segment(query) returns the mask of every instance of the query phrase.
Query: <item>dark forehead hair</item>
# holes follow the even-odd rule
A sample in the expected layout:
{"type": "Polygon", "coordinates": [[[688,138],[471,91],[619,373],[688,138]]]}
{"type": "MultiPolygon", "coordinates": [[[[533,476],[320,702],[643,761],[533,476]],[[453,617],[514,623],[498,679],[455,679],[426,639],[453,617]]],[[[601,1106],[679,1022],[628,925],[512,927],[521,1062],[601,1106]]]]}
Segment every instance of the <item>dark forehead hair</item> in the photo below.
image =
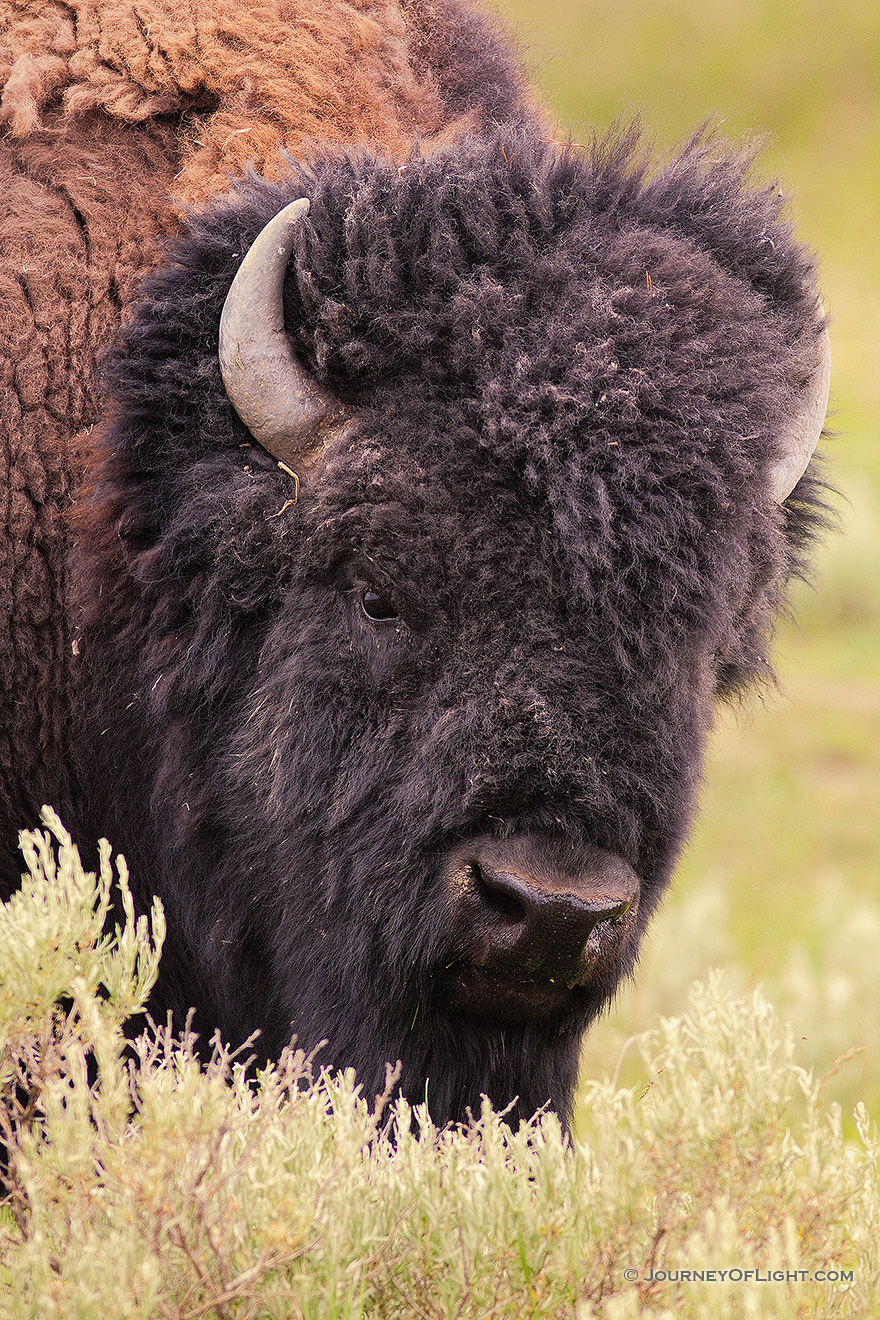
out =
{"type": "Polygon", "coordinates": [[[795,241],[778,189],[751,181],[751,155],[698,138],[664,163],[652,165],[636,131],[619,132],[586,148],[546,141],[535,128],[506,129],[397,164],[383,158],[337,155],[289,164],[289,178],[270,184],[254,176],[190,222],[190,235],[176,245],[172,266],[147,280],[145,301],[110,359],[109,371],[122,414],[134,415],[149,398],[148,423],[136,442],[141,470],[151,445],[172,460],[164,484],[207,447],[233,455],[241,430],[224,397],[215,361],[219,309],[242,254],[265,223],[288,201],[307,195],[312,206],[299,231],[285,286],[285,324],[303,361],[359,418],[359,438],[329,499],[387,503],[394,487],[408,497],[490,480],[544,511],[572,592],[602,615],[617,637],[644,632],[638,616],[668,614],[667,633],[707,630],[716,637],[721,688],[735,686],[766,667],[766,632],[783,588],[821,514],[821,486],[808,473],[783,512],[765,493],[765,474],[776,453],[776,436],[815,360],[814,271],[810,254],[795,241]]]}

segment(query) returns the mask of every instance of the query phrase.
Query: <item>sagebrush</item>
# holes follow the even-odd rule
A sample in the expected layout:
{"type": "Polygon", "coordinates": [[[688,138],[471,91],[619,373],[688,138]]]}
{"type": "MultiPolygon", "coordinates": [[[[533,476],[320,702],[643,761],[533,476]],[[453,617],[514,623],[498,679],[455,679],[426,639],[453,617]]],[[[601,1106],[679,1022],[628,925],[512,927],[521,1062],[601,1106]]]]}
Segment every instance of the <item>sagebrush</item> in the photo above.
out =
{"type": "Polygon", "coordinates": [[[0,1214],[0,1315],[19,1317],[370,1317],[566,1317],[617,1320],[642,1315],[712,1317],[869,1316],[879,1286],[877,1141],[862,1106],[856,1113],[860,1142],[845,1142],[839,1108],[822,1106],[817,1082],[795,1062],[793,1040],[762,995],[733,999],[718,976],[692,987],[688,1011],[640,1039],[648,1084],[623,1090],[609,1082],[587,1082],[581,1098],[589,1129],[583,1140],[564,1140],[555,1117],[544,1115],[512,1132],[487,1105],[470,1127],[442,1131],[432,1126],[425,1107],[362,1096],[351,1073],[333,1077],[293,1048],[255,1077],[216,1040],[208,1064],[198,1064],[191,1035],[162,1023],[126,1045],[124,1022],[142,1008],[157,967],[163,932],[161,909],[135,920],[121,858],[113,881],[109,847],[102,846],[99,876],[83,871],[75,848],[56,816],[45,812],[46,831],[25,835],[26,883],[0,914],[0,1114],[9,1157],[5,1205],[0,1214]],[[804,1117],[789,1122],[788,1107],[800,1095],[804,1117]],[[109,931],[112,900],[121,917],[109,931]]]}

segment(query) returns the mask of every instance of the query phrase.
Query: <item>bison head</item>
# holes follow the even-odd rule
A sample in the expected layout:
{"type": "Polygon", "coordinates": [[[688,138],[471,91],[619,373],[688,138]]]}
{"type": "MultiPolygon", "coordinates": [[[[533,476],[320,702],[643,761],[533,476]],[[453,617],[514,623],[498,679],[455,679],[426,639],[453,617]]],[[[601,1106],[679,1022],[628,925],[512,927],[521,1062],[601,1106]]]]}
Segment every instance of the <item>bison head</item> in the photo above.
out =
{"type": "Polygon", "coordinates": [[[87,758],[93,827],[126,849],[141,896],[162,895],[172,933],[155,1002],[238,1041],[257,1028],[267,1055],[295,1035],[335,1067],[353,1065],[366,1089],[380,1084],[386,1060],[402,1061],[401,1089],[441,1121],[462,1120],[483,1094],[526,1115],[547,1102],[568,1113],[581,1034],[634,964],[641,934],[669,879],[690,824],[714,700],[766,670],[767,629],[817,519],[819,483],[803,470],[824,416],[824,340],[809,261],[780,219],[777,193],[748,187],[742,161],[696,146],[650,177],[632,137],[582,153],[509,131],[399,166],[380,160],[321,159],[277,186],[254,179],[197,218],[120,336],[107,368],[115,406],[77,553],[82,620],[83,710],[94,725],[87,758]],[[221,312],[245,251],[271,250],[226,311],[222,379],[217,351],[221,312]],[[265,226],[294,200],[308,195],[282,238],[265,226]]]}

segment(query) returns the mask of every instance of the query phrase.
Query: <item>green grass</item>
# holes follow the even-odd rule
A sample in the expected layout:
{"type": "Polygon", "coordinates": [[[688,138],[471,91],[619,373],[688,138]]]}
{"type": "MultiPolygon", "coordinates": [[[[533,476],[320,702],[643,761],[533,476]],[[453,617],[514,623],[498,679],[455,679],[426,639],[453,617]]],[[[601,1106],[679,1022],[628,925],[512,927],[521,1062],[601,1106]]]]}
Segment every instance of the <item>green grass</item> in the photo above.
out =
{"type": "Polygon", "coordinates": [[[846,1049],[863,1048],[828,1084],[848,1110],[861,1097],[880,1115],[880,1056],[876,1042],[880,1005],[869,987],[880,934],[880,242],[880,6],[852,0],[830,6],[801,0],[562,0],[499,0],[495,7],[510,20],[565,130],[575,139],[638,112],[661,153],[707,120],[728,137],[765,136],[759,171],[783,181],[801,237],[820,255],[822,293],[832,324],[832,420],[836,436],[824,445],[842,527],[817,556],[815,584],[794,591],[792,618],[781,626],[776,648],[779,689],[758,695],[734,711],[721,711],[708,760],[701,816],[674,889],[654,928],[635,982],[586,1045],[585,1076],[614,1069],[621,1043],[659,1011],[680,1012],[690,979],[717,962],[744,988],[762,982],[779,1008],[797,1021],[809,1061],[822,1072],[846,1049]],[[825,1026],[807,1019],[823,1013],[825,1026]]]}

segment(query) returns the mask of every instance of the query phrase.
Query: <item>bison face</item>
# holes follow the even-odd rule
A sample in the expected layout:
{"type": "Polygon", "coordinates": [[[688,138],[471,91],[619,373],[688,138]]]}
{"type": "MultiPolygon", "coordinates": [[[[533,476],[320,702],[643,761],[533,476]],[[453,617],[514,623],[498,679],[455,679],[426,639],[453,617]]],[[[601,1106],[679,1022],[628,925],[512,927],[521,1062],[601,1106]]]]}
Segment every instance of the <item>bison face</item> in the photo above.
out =
{"type": "Polygon", "coordinates": [[[767,623],[810,527],[809,477],[784,512],[772,497],[783,435],[815,370],[817,333],[808,264],[779,221],[770,194],[750,194],[733,164],[687,157],[649,186],[623,146],[590,160],[522,136],[459,146],[403,170],[376,162],[329,161],[284,186],[252,184],[200,219],[121,336],[108,370],[116,408],[79,553],[85,718],[97,718],[89,776],[94,825],[126,849],[142,897],[162,895],[171,931],[156,1002],[239,1041],[258,1028],[267,1055],[295,1034],[332,1066],[355,1066],[366,1091],[381,1084],[386,1060],[402,1062],[401,1089],[441,1121],[462,1120],[483,1094],[526,1115],[548,1102],[567,1114],[582,1033],[627,972],[689,828],[714,697],[764,668],[767,623]],[[317,383],[258,423],[234,417],[216,365],[217,323],[241,254],[275,211],[308,188],[313,208],[294,236],[283,296],[284,361],[296,359],[317,383]]]}
{"type": "MultiPolygon", "coordinates": [[[[712,686],[708,656],[690,657],[686,698],[656,676],[644,727],[638,727],[607,629],[558,561],[543,502],[520,495],[491,455],[467,442],[443,480],[417,481],[409,426],[394,421],[390,401],[372,411],[373,439],[366,439],[367,418],[328,456],[322,476],[298,501],[298,572],[273,620],[214,776],[246,830],[235,829],[234,867],[270,882],[246,909],[252,960],[242,963],[241,893],[219,925],[233,961],[219,974],[249,978],[267,994],[246,1025],[260,1025],[277,1049],[293,1024],[302,1042],[328,1038],[332,1062],[354,1063],[373,1086],[387,1058],[403,1060],[406,1092],[423,1096],[426,1078],[437,1114],[459,1118],[484,1090],[503,1105],[523,1091],[549,1041],[573,1054],[579,1035],[634,961],[639,931],[667,877],[687,817],[712,686]],[[492,1080],[502,1042],[518,1076],[492,1080]]],[[[450,438],[452,417],[433,416],[419,433],[450,438]]],[[[540,1076],[546,1094],[525,1092],[527,1106],[566,1099],[540,1076]]]]}

